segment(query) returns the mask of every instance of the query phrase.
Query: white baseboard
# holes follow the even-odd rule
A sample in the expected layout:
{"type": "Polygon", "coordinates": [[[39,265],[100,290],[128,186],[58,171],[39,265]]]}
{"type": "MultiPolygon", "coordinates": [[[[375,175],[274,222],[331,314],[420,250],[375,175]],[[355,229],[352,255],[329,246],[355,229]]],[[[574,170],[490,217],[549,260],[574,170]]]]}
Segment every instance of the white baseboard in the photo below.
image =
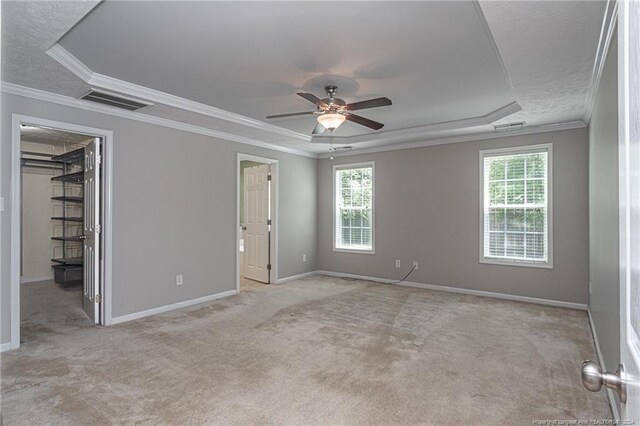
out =
{"type": "Polygon", "coordinates": [[[147,310],[124,315],[112,318],[110,325],[113,325],[130,321],[146,317],[191,306],[211,301],[238,294],[236,289],[219,293],[190,300],[176,303],[147,310]]]}
{"type": "MultiPolygon", "coordinates": [[[[598,364],[599,363],[603,371],[609,371],[606,366],[602,354],[599,342],[593,320],[592,314],[590,308],[587,308],[588,317],[598,360],[598,364]]],[[[614,420],[620,424],[620,415],[617,407],[615,403],[615,397],[612,390],[608,388],[605,388],[609,404],[614,420]]]]}
{"type": "Polygon", "coordinates": [[[0,345],[0,352],[4,352],[10,350],[11,348],[11,343],[9,342],[1,344],[0,345]]]}
{"type": "MultiPolygon", "coordinates": [[[[406,286],[431,290],[448,292],[495,298],[537,304],[574,309],[581,310],[587,310],[587,305],[578,303],[553,300],[500,293],[462,288],[405,281],[396,285],[406,286]]],[[[397,282],[397,280],[388,279],[365,276],[339,273],[328,271],[316,271],[322,275],[359,279],[391,284],[397,282]]]]}
{"type": "Polygon", "coordinates": [[[276,283],[279,284],[299,279],[302,279],[310,276],[317,275],[319,271],[313,271],[305,273],[304,273],[287,277],[279,279],[278,279],[276,283]]]}
{"type": "Polygon", "coordinates": [[[27,278],[21,277],[20,282],[22,284],[43,281],[50,281],[54,279],[54,275],[50,275],[50,276],[31,278],[27,278]]]}

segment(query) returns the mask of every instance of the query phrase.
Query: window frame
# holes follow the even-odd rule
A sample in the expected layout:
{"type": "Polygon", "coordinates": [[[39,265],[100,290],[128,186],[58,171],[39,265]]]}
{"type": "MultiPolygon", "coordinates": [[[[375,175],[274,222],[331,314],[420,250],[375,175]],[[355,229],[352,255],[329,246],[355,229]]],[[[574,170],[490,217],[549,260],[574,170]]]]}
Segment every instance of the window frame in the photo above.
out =
{"type": "Polygon", "coordinates": [[[333,226],[332,247],[334,252],[339,252],[357,254],[375,254],[375,201],[376,195],[375,184],[376,178],[375,165],[375,161],[364,162],[334,165],[332,171],[333,188],[332,195],[332,216],[333,214],[332,222],[333,226]],[[371,250],[354,249],[339,247],[337,247],[337,240],[336,236],[337,224],[337,210],[336,182],[337,172],[343,170],[356,169],[366,167],[371,167],[372,171],[371,205],[371,250]]]}
{"type": "Polygon", "coordinates": [[[553,143],[538,144],[522,146],[480,150],[479,153],[479,263],[486,264],[553,269],[553,175],[553,143]],[[485,257],[484,248],[485,230],[484,191],[485,187],[484,174],[484,158],[489,157],[534,153],[547,152],[547,172],[546,176],[547,194],[547,228],[546,232],[547,242],[547,261],[513,259],[494,257],[485,257]]]}

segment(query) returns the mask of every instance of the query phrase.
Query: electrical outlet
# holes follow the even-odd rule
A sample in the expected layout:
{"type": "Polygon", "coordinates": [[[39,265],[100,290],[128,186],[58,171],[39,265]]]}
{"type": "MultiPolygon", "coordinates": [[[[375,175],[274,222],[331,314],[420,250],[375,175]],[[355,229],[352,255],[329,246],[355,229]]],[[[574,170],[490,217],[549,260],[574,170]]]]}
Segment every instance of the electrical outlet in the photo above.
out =
{"type": "Polygon", "coordinates": [[[401,260],[397,259],[395,261],[395,267],[397,268],[401,268],[401,260]]]}
{"type": "Polygon", "coordinates": [[[419,262],[417,261],[413,261],[413,268],[414,270],[418,270],[419,268],[419,262]]]}
{"type": "Polygon", "coordinates": [[[183,276],[181,273],[180,275],[176,275],[176,286],[180,286],[183,285],[183,276]]]}
{"type": "Polygon", "coordinates": [[[307,256],[308,255],[304,254],[302,256],[302,261],[305,262],[307,261],[307,256]]]}

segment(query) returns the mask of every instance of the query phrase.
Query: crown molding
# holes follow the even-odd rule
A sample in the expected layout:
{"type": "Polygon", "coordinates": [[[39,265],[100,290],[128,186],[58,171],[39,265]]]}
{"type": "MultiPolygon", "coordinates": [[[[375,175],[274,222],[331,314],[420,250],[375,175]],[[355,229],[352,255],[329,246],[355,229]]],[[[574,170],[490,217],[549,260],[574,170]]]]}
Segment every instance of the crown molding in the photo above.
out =
{"type": "Polygon", "coordinates": [[[80,61],[73,55],[61,46],[60,44],[56,43],[46,51],[47,54],[61,65],[86,82],[90,80],[93,75],[93,71],[80,61]]]}
{"type": "Polygon", "coordinates": [[[99,113],[146,123],[225,140],[306,157],[317,158],[316,154],[302,150],[276,145],[245,137],[207,128],[192,125],[167,119],[113,107],[40,90],[1,81],[0,86],[1,92],[47,102],[99,113]]]}
{"type": "Polygon", "coordinates": [[[156,90],[104,75],[94,72],[57,42],[46,51],[48,55],[92,87],[100,88],[158,103],[219,119],[241,125],[251,127],[266,132],[282,136],[299,141],[310,142],[312,137],[248,117],[156,90]]]}
{"type": "Polygon", "coordinates": [[[517,98],[515,95],[515,90],[512,82],[503,60],[500,52],[493,36],[493,34],[487,21],[481,6],[479,0],[473,0],[472,2],[475,8],[479,18],[482,24],[487,37],[490,43],[495,54],[504,77],[514,97],[517,102],[517,98]]]}
{"type": "Polygon", "coordinates": [[[472,133],[460,136],[425,139],[419,141],[358,149],[345,152],[324,153],[318,154],[310,152],[268,143],[236,135],[166,119],[112,107],[40,90],[5,82],[0,82],[0,92],[94,112],[183,131],[272,150],[312,158],[326,159],[332,156],[337,157],[398,150],[424,147],[445,144],[476,141],[522,135],[574,129],[587,127],[585,123],[580,121],[528,127],[508,132],[497,132],[472,133]]]}
{"type": "Polygon", "coordinates": [[[326,143],[323,139],[330,140],[335,143],[344,144],[352,144],[364,142],[374,142],[377,144],[395,144],[403,142],[420,141],[427,139],[435,132],[439,132],[487,125],[506,117],[521,110],[521,106],[515,101],[483,116],[437,123],[421,126],[362,135],[345,137],[337,137],[329,135],[317,136],[313,140],[319,142],[326,143]]]}
{"type": "MultiPolygon", "coordinates": [[[[90,86],[177,108],[215,118],[279,135],[295,141],[310,142],[325,142],[321,139],[329,136],[314,136],[306,135],[244,116],[163,92],[138,85],[94,72],[61,45],[56,43],[46,53],[90,86]]],[[[374,142],[378,144],[395,144],[403,142],[424,140],[436,132],[487,125],[521,110],[521,106],[515,101],[507,105],[485,115],[481,116],[432,124],[428,125],[376,133],[341,137],[333,137],[345,144],[355,144],[365,142],[374,142]]],[[[490,36],[493,47],[509,85],[513,91],[510,81],[496,45],[490,36]]],[[[484,16],[476,3],[476,8],[482,20],[484,16]]],[[[487,32],[489,26],[483,21],[487,32]]]]}
{"type": "Polygon", "coordinates": [[[588,125],[590,122],[595,106],[598,90],[606,60],[610,45],[614,35],[614,31],[616,27],[617,19],[617,12],[618,4],[616,0],[608,0],[605,9],[594,65],[590,82],[586,97],[585,110],[583,121],[588,125]]]}
{"type": "Polygon", "coordinates": [[[324,159],[334,157],[343,157],[364,154],[375,153],[399,150],[425,147],[438,145],[494,139],[532,134],[542,133],[583,128],[587,126],[583,121],[572,121],[563,123],[526,127],[516,130],[505,132],[498,132],[492,131],[480,133],[471,133],[464,135],[449,137],[433,138],[415,142],[380,146],[360,149],[353,149],[349,151],[318,154],[317,158],[324,159]]]}

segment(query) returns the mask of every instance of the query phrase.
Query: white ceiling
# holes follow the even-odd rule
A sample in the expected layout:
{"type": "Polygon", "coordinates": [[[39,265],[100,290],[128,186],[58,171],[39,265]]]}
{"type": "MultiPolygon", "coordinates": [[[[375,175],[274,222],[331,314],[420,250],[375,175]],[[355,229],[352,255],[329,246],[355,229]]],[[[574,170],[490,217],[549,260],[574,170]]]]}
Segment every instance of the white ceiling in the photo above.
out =
{"type": "Polygon", "coordinates": [[[314,122],[312,117],[277,120],[264,125],[266,115],[314,109],[313,105],[294,95],[299,89],[321,95],[324,84],[335,83],[340,87],[339,96],[350,102],[380,96],[392,98],[393,106],[361,111],[361,115],[385,123],[385,129],[375,132],[348,122],[336,131],[334,142],[354,145],[354,149],[494,131],[491,122],[527,121],[527,125],[539,126],[583,120],[606,2],[590,1],[548,2],[503,1],[413,2],[136,2],[104,2],[92,10],[96,2],[9,2],[2,3],[3,81],[76,98],[93,86],[140,97],[155,96],[154,105],[135,114],[160,117],[253,140],[318,153],[326,151],[326,145],[309,142],[314,122]]]}

